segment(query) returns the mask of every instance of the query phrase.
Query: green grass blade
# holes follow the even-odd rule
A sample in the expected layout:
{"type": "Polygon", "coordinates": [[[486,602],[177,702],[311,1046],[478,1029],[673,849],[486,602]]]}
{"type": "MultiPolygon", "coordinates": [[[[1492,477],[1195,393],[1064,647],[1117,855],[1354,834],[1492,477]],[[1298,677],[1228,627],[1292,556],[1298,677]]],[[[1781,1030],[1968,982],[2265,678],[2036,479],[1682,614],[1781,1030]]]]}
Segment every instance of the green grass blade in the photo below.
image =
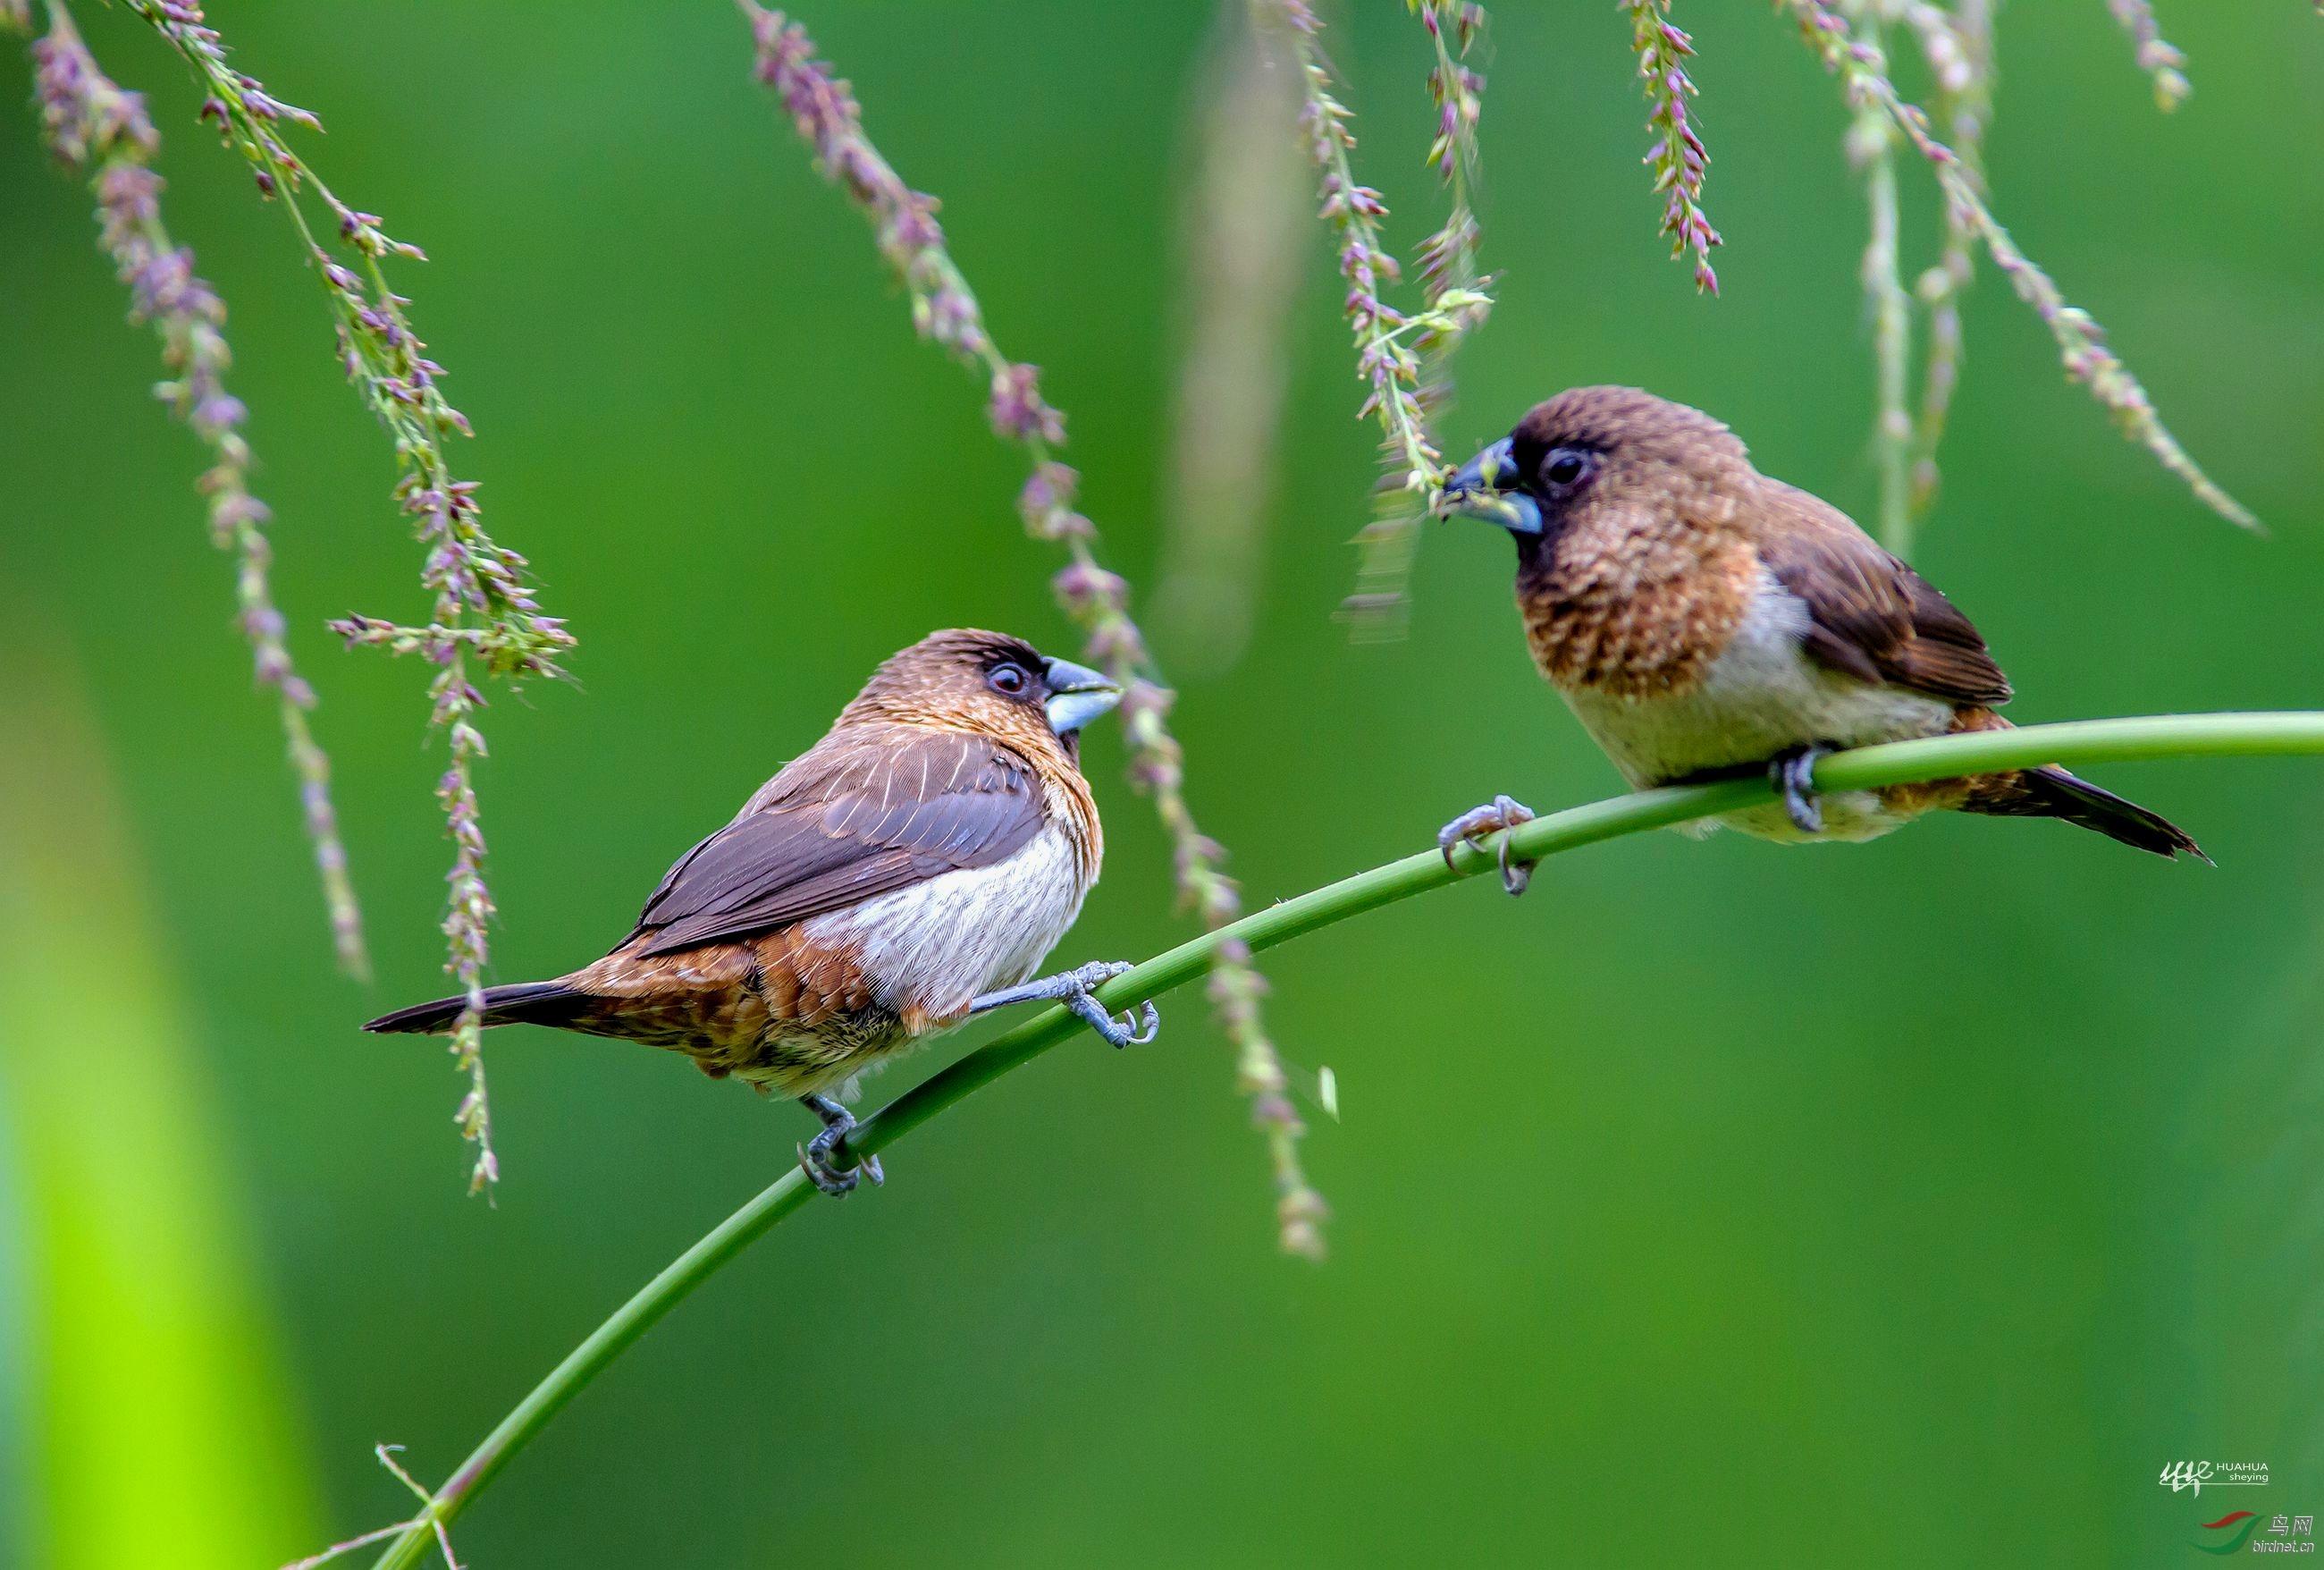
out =
{"type": "Polygon", "coordinates": [[[110,775],[75,686],[55,665],[16,648],[0,698],[0,1158],[10,1160],[5,1233],[16,1293],[13,1344],[24,1357],[14,1378],[22,1427],[8,1449],[23,1468],[21,1551],[50,1570],[263,1569],[293,1556],[312,1535],[313,1499],[233,1195],[217,1154],[218,1117],[189,1041],[185,1008],[151,919],[110,790],[110,775]]]}

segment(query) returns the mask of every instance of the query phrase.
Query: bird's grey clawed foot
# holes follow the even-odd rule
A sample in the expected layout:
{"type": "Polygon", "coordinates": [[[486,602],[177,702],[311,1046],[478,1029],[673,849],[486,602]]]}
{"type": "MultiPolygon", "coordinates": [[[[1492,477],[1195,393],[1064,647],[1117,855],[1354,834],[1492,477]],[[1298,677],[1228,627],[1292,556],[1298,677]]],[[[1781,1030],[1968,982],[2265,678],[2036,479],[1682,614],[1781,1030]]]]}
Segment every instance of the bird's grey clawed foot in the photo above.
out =
{"type": "Polygon", "coordinates": [[[1021,1002],[1049,1001],[1061,1002],[1091,1026],[1096,1033],[1117,1048],[1152,1042],[1158,1032],[1158,1012],[1153,1002],[1146,1001],[1117,1020],[1092,994],[1096,987],[1135,968],[1128,962],[1091,962],[1075,969],[974,998],[969,1006],[972,1014],[1021,1002]]]}
{"type": "Polygon", "coordinates": [[[1150,1000],[1141,1002],[1136,1010],[1127,1011],[1119,1020],[1085,989],[1074,992],[1063,999],[1066,1006],[1115,1048],[1150,1043],[1158,1035],[1158,1011],[1150,1000]]]}
{"type": "Polygon", "coordinates": [[[1812,785],[1815,763],[1831,754],[1831,749],[1810,743],[1778,753],[1769,763],[1769,779],[1781,795],[1787,815],[1803,835],[1821,835],[1825,824],[1812,785]]]}
{"type": "Polygon", "coordinates": [[[819,1191],[830,1196],[842,1197],[854,1190],[862,1178],[868,1176],[875,1187],[884,1182],[884,1175],[877,1157],[863,1156],[857,1166],[843,1169],[834,1164],[830,1154],[836,1144],[857,1127],[857,1121],[842,1104],[827,1097],[812,1095],[801,1098],[802,1104],[816,1113],[825,1125],[820,1132],[798,1151],[801,1167],[819,1191]]]}
{"type": "MultiPolygon", "coordinates": [[[[1508,831],[1536,818],[1534,811],[1503,793],[1491,803],[1473,808],[1446,824],[1438,833],[1438,845],[1449,868],[1452,864],[1452,847],[1464,841],[1473,843],[1486,836],[1508,831]]],[[[1524,893],[1536,864],[1531,861],[1512,863],[1506,836],[1500,843],[1499,861],[1504,888],[1512,897],[1524,893]]]]}

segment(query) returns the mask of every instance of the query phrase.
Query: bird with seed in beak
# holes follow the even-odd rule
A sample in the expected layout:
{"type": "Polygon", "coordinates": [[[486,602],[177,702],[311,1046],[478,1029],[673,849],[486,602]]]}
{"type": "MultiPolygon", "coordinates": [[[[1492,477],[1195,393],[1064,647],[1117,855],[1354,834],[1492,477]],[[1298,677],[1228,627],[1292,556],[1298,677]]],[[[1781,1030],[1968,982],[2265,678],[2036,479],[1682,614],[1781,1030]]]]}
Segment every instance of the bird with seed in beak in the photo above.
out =
{"type": "MultiPolygon", "coordinates": [[[[1768,773],[1781,799],[1716,820],[1759,837],[1790,843],[1869,840],[1931,810],[2061,818],[2159,855],[2203,854],[2191,838],[2164,818],[2053,766],[1817,797],[1810,790],[1815,761],[1835,749],[2008,726],[1995,711],[2013,692],[1972,623],[1942,595],[1825,501],[1759,473],[1729,428],[1701,411],[1631,388],[1596,386],[1568,390],[1543,403],[1455,474],[1443,492],[1443,512],[1487,519],[1508,531],[1517,548],[1516,598],[1536,665],[1635,789],[1768,773]]],[[[1505,795],[1450,822],[1439,835],[1443,849],[1531,819],[1531,811],[1505,795]]],[[[1519,893],[1531,869],[1508,863],[1503,840],[1504,885],[1519,893]]]]}
{"type": "MultiPolygon", "coordinates": [[[[1077,759],[1080,729],[1117,705],[1121,688],[1101,674],[996,633],[958,629],[934,633],[886,660],[820,741],[761,787],[729,825],[686,853],[650,897],[631,934],[601,960],[554,980],[493,987],[484,993],[484,1025],[522,1022],[632,1040],[684,1053],[711,1077],[733,1076],[802,1101],[825,1125],[800,1151],[801,1164],[822,1192],[839,1196],[882,1174],[876,1159],[840,1169],[832,1149],[856,1123],[844,1105],[860,1076],[923,1040],[992,1008],[1043,999],[1065,1003],[1116,1048],[1152,1040],[1158,1020],[1151,1002],[1134,1021],[1116,1020],[1091,991],[1130,966],[1101,962],[1034,980],[1041,962],[1074,922],[1102,862],[1101,818],[1077,759]]],[[[466,1000],[456,996],[403,1009],[367,1022],[370,1031],[443,1033],[454,1027],[466,1000]]]]}

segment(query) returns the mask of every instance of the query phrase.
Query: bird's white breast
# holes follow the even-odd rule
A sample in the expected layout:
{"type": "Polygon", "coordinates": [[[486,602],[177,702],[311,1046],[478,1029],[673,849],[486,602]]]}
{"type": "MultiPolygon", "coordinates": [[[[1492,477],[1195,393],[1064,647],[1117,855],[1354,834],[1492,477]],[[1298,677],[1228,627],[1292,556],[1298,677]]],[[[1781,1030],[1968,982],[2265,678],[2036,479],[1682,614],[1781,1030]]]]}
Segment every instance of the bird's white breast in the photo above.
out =
{"type": "Polygon", "coordinates": [[[964,1008],[972,996],[1027,980],[1074,921],[1086,891],[1075,847],[1053,819],[1013,855],[991,866],[947,873],[908,888],[814,919],[804,927],[809,937],[854,948],[883,1005],[897,1010],[916,1006],[941,1015],[964,1008]]]}
{"type": "MultiPolygon", "coordinates": [[[[1951,704],[1909,689],[1861,680],[1834,672],[1810,658],[1802,642],[1812,623],[1807,605],[1763,568],[1745,616],[1721,653],[1695,684],[1683,691],[1628,697],[1582,687],[1562,693],[1582,724],[1632,785],[1644,788],[1711,771],[1765,762],[1788,748],[1806,743],[1852,746],[1943,734],[1954,716],[1951,704]]],[[[1886,832],[1902,823],[1867,791],[1825,798],[1826,838],[1862,839],[1886,832]]],[[[1779,806],[1731,815],[1732,826],[1771,838],[1802,838],[1779,806]]]]}

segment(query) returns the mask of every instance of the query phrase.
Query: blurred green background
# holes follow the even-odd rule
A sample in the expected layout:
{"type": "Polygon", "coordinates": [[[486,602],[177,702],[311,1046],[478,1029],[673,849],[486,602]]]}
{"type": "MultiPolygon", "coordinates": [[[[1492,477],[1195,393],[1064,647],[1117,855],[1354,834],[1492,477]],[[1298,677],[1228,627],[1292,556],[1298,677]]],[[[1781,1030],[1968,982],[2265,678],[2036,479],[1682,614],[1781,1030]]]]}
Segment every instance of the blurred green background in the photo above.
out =
{"type": "MultiPolygon", "coordinates": [[[[1321,1268],[1277,1256],[1259,1143],[1199,996],[1167,1002],[1161,1042],[1129,1054],[1064,1048],[892,1153],[890,1183],[817,1209],[718,1278],[582,1398],[457,1528],[464,1561],[516,1565],[2184,1565],[2197,1522],[2246,1506],[2324,1514],[2324,779],[2311,762],[2157,764],[2102,777],[2188,825],[2217,872],[2043,824],[1944,819],[1864,848],[1632,839],[1557,861],[1521,904],[1480,882],[1336,929],[1269,960],[1286,1056],[1337,1070],[1344,1122],[1319,1118],[1309,1168],[1337,1212],[1321,1268]],[[2182,1459],[2264,1462],[2254,1493],[2158,1485],[2182,1459]]],[[[358,1035],[376,1011],[441,991],[438,912],[446,848],[420,670],[346,655],[320,630],[348,609],[416,619],[418,557],[387,497],[389,449],[334,369],[319,292],[280,219],[195,122],[184,72],[132,18],[84,6],[83,30],[168,137],[169,215],[230,309],[279,583],[319,715],[380,973],[375,987],[335,975],[269,708],[230,628],[229,567],[205,541],[193,444],[148,398],[151,335],[124,327],[82,191],[48,163],[28,113],[0,119],[0,1500],[21,1562],[272,1565],[408,1510],[373,1460],[392,1441],[438,1480],[558,1356],[680,1248],[786,1166],[805,1116],[622,1043],[504,1031],[489,1057],[506,1175],[494,1206],[463,1199],[456,1082],[431,1044],[358,1035]]],[[[752,81],[740,21],[715,4],[219,5],[242,64],[331,128],[304,144],[349,199],[434,259],[394,272],[481,438],[455,457],[578,633],[577,688],[539,688],[490,716],[496,974],[553,974],[600,952],[668,864],[813,737],[878,659],[937,624],[991,624],[1069,647],[977,388],[914,340],[853,215],[752,81]]],[[[2161,117],[2098,3],[2006,12],[1992,152],[1997,205],[2019,238],[2110,330],[2187,446],[2272,526],[2255,539],[2203,513],[2065,385],[2041,327],[1988,271],[1967,307],[1970,365],[1921,565],[1978,620],[2023,694],[2021,721],[2322,700],[2324,22],[2295,2],[2165,8],[2193,99],[2161,117]]],[[[1654,227],[1626,22],[1605,0],[1499,7],[1487,58],[1488,263],[1506,274],[1490,327],[1466,350],[1447,445],[1464,453],[1563,385],[1644,383],[1730,421],[1763,466],[1865,514],[1870,375],[1856,282],[1861,212],[1834,85],[1755,0],[1697,0],[1724,300],[1696,299],[1654,227]]],[[[1111,561],[1151,583],[1163,532],[1208,5],[828,2],[806,16],[945,224],[1006,349],[1045,366],[1111,561]]],[[[1182,684],[1191,799],[1256,902],[1426,844],[1450,813],[1504,789],[1549,808],[1618,785],[1527,665],[1508,600],[1508,547],[1490,530],[1429,537],[1410,638],[1351,648],[1330,614],[1350,581],[1371,440],[1319,236],[1304,241],[1287,401],[1240,663],[1182,684]]],[[[1362,171],[1424,233],[1426,52],[1403,6],[1351,6],[1329,41],[1360,115],[1362,171]]],[[[1111,856],[1065,957],[1138,956],[1176,940],[1164,848],[1109,729],[1089,746],[1111,856]]],[[[1925,261],[1933,195],[1908,169],[1907,243],[1925,261]]]]}

